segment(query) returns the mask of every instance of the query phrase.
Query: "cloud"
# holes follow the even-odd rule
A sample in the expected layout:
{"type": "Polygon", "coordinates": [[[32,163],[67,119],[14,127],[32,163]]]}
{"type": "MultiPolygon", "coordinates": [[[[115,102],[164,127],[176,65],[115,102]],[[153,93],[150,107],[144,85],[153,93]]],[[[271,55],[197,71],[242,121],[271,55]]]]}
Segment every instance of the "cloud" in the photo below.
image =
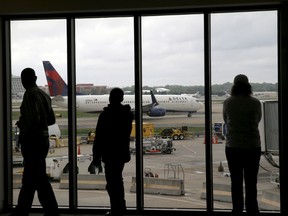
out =
{"type": "MultiPolygon", "coordinates": [[[[212,14],[212,83],[218,84],[232,81],[235,74],[242,73],[248,74],[251,82],[277,82],[277,15],[275,11],[262,12],[234,13],[212,14]]],[[[142,46],[143,68],[143,85],[157,86],[164,85],[204,85],[204,38],[203,15],[151,16],[142,17],[142,46]]],[[[76,83],[92,83],[96,85],[119,86],[127,86],[134,85],[134,54],[133,21],[133,17],[76,19],[76,83]]],[[[11,28],[12,74],[19,75],[22,69],[29,66],[37,71],[39,85],[46,85],[46,80],[42,64],[42,60],[49,60],[63,77],[67,81],[67,57],[66,24],[65,20],[34,20],[32,21],[12,21],[11,28]]]]}
{"type": "Polygon", "coordinates": [[[212,76],[212,82],[217,83],[223,83],[223,74],[225,74],[225,78],[232,81],[236,74],[243,73],[249,76],[251,82],[258,82],[256,83],[268,82],[277,83],[277,14],[273,11],[268,12],[257,12],[218,14],[212,16],[212,76]]]}

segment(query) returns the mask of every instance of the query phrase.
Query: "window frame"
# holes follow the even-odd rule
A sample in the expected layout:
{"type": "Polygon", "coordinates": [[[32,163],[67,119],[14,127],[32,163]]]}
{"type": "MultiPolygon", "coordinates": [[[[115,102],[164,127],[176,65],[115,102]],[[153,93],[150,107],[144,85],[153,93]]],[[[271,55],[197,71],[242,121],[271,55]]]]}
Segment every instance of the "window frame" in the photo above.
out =
{"type": "MultiPolygon", "coordinates": [[[[144,206],[143,171],[142,132],[142,58],[141,35],[141,17],[146,16],[185,14],[203,14],[204,18],[204,62],[205,68],[204,72],[205,82],[205,130],[207,143],[205,152],[206,164],[206,182],[208,182],[206,190],[207,195],[206,206],[206,212],[214,212],[213,201],[212,149],[211,123],[211,13],[218,13],[244,12],[255,11],[263,11],[276,10],[278,13],[278,73],[279,95],[279,119],[283,120],[279,122],[280,172],[280,182],[288,182],[288,158],[284,156],[288,151],[288,147],[285,145],[286,139],[284,135],[287,128],[288,117],[285,111],[288,106],[287,92],[288,78],[286,71],[288,71],[287,55],[288,46],[285,39],[288,38],[288,28],[286,24],[288,19],[288,8],[287,4],[279,5],[272,5],[263,6],[235,7],[186,9],[164,10],[126,12],[116,13],[110,12],[90,13],[60,14],[40,15],[42,14],[26,15],[3,16],[2,25],[3,23],[2,33],[3,37],[4,53],[3,59],[4,79],[3,89],[5,89],[4,102],[6,105],[4,108],[4,121],[6,125],[4,132],[4,143],[10,143],[12,139],[11,110],[12,110],[11,97],[11,59],[10,36],[10,22],[14,20],[28,19],[48,19],[61,18],[66,19],[67,25],[66,29],[67,33],[67,56],[68,80],[68,106],[69,138],[70,146],[68,152],[71,162],[69,168],[69,210],[72,211],[78,208],[77,195],[77,177],[76,168],[77,164],[76,133],[76,82],[75,78],[76,72],[75,67],[76,63],[75,58],[75,19],[85,17],[121,17],[129,16],[134,18],[134,60],[135,94],[136,126],[136,140],[139,147],[136,151],[136,171],[137,181],[136,210],[139,212],[145,211],[144,206]]],[[[12,150],[6,145],[4,150],[5,182],[5,205],[7,209],[12,207],[12,166],[12,150]]],[[[288,185],[282,184],[280,190],[280,211],[287,213],[288,207],[284,202],[288,197],[288,185]]],[[[183,209],[176,212],[186,212],[183,209]]]]}

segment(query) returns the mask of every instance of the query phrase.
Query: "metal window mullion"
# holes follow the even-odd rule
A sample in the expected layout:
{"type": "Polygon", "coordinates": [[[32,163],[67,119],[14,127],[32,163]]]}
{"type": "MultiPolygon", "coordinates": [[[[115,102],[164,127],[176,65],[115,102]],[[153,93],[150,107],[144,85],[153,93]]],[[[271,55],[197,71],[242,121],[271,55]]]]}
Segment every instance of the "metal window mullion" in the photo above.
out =
{"type": "Polygon", "coordinates": [[[288,196],[288,159],[287,154],[288,152],[287,139],[285,135],[287,133],[288,115],[287,111],[288,109],[288,28],[287,24],[288,16],[288,3],[283,3],[278,11],[278,75],[279,91],[278,95],[279,101],[279,147],[280,171],[280,207],[281,213],[288,213],[288,208],[287,204],[288,196]]]}
{"type": "Polygon", "coordinates": [[[69,165],[69,206],[70,210],[76,210],[78,205],[77,190],[77,159],[76,126],[76,88],[75,90],[76,82],[76,69],[75,64],[76,66],[75,53],[75,18],[68,18],[67,21],[67,61],[68,93],[68,131],[69,131],[68,135],[69,143],[68,147],[69,165]]]}
{"type": "Polygon", "coordinates": [[[4,207],[9,208],[13,206],[13,169],[12,162],[13,164],[12,147],[12,116],[11,109],[12,111],[11,98],[11,29],[10,20],[5,20],[1,20],[2,38],[1,42],[4,52],[1,54],[3,55],[1,60],[2,64],[3,77],[2,88],[3,86],[2,93],[4,105],[3,108],[4,115],[3,116],[3,122],[6,122],[6,128],[4,125],[3,132],[6,145],[4,145],[4,165],[5,169],[4,170],[6,178],[4,180],[4,198],[5,196],[4,203],[4,207]]]}
{"type": "Polygon", "coordinates": [[[206,198],[207,212],[213,212],[213,180],[212,157],[212,136],[211,131],[212,121],[211,112],[212,114],[211,107],[211,14],[205,11],[204,16],[204,60],[205,92],[205,129],[206,143],[205,147],[206,169],[206,192],[207,196],[206,198]]]}
{"type": "Polygon", "coordinates": [[[135,83],[135,107],[136,139],[136,207],[137,211],[143,211],[144,201],[143,176],[143,142],[142,125],[143,121],[142,116],[142,48],[141,39],[142,41],[141,34],[141,17],[136,15],[134,17],[134,49],[135,83]]]}

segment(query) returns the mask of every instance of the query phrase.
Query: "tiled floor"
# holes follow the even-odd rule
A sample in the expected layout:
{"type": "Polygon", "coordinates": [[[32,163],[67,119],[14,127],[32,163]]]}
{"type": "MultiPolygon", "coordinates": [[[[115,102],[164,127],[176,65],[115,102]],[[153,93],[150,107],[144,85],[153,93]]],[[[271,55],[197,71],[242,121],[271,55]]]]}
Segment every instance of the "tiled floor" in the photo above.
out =
{"type": "MultiPolygon", "coordinates": [[[[169,215],[171,214],[162,214],[164,213],[158,214],[152,214],[154,213],[139,215],[129,213],[126,215],[124,216],[181,216],[181,215],[185,216],[190,215],[197,216],[201,216],[208,215],[207,213],[203,212],[191,212],[188,214],[184,214],[178,213],[180,214],[174,214],[176,213],[169,215]]],[[[60,216],[105,216],[105,213],[101,214],[69,214],[61,213],[60,216]]],[[[42,216],[45,214],[41,213],[30,213],[29,216],[42,216]]],[[[7,216],[11,213],[0,213],[0,216],[7,216]]],[[[217,214],[214,216],[222,216],[229,215],[231,214],[217,214]]],[[[209,216],[210,216],[213,214],[209,214],[209,216]]]]}
{"type": "MultiPolygon", "coordinates": [[[[98,215],[94,214],[60,214],[60,216],[78,216],[76,215],[81,216],[104,216],[104,214],[100,215],[102,214],[96,214],[98,215]]],[[[41,213],[30,213],[29,216],[42,216],[45,214],[41,213]]],[[[11,213],[3,213],[5,214],[0,214],[0,216],[7,216],[11,213]]]]}
{"type": "MultiPolygon", "coordinates": [[[[94,214],[68,214],[64,213],[62,214],[61,212],[60,216],[105,216],[105,213],[101,214],[100,213],[94,214]]],[[[29,216],[42,216],[45,214],[41,213],[30,213],[29,216]]],[[[7,216],[11,213],[3,213],[1,214],[0,212],[0,216],[7,216]]],[[[127,214],[127,216],[140,216],[142,215],[131,214],[127,214]]],[[[151,216],[157,216],[153,214],[154,215],[148,215],[151,216]]],[[[162,216],[162,214],[160,215],[162,216]]]]}

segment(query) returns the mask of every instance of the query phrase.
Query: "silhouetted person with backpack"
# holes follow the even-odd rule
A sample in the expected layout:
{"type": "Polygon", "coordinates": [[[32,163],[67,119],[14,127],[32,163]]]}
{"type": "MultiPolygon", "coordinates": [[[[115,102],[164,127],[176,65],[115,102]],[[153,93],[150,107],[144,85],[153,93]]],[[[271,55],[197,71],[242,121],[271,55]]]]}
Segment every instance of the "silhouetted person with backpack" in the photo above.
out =
{"type": "Polygon", "coordinates": [[[98,120],[93,148],[93,162],[95,166],[101,169],[101,161],[104,163],[106,180],[106,188],[110,198],[111,210],[105,215],[120,216],[126,211],[126,205],[124,187],[122,174],[125,163],[129,162],[131,158],[130,155],[130,135],[132,127],[133,115],[129,105],[122,105],[124,94],[122,90],[118,88],[111,89],[109,100],[110,103],[99,116],[98,120]]]}
{"type": "Polygon", "coordinates": [[[45,160],[49,150],[49,143],[48,126],[55,123],[55,116],[51,104],[51,100],[49,96],[39,88],[36,84],[37,77],[34,70],[30,68],[25,68],[21,74],[21,80],[23,85],[26,90],[24,94],[22,103],[20,107],[20,117],[18,122],[16,123],[20,130],[19,141],[21,144],[21,152],[23,156],[24,165],[24,169],[22,181],[22,186],[19,193],[18,202],[14,212],[9,216],[28,216],[32,205],[35,193],[37,191],[39,200],[44,210],[46,216],[58,216],[58,205],[48,177],[46,173],[46,162],[45,160]]]}

